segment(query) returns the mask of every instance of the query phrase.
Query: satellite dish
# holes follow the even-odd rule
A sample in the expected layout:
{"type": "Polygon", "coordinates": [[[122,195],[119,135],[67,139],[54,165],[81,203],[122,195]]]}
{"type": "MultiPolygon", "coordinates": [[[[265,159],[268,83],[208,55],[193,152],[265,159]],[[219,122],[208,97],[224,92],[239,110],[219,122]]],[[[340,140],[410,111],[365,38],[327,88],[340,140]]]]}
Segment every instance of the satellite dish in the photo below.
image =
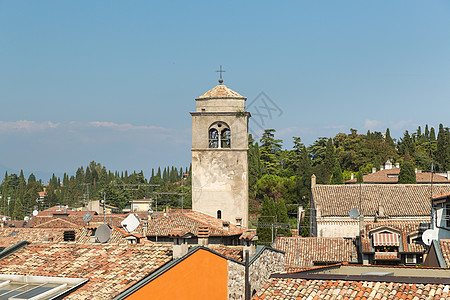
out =
{"type": "Polygon", "coordinates": [[[83,220],[85,223],[89,223],[91,220],[92,219],[92,215],[89,213],[87,213],[83,215],[83,220]]]}
{"type": "Polygon", "coordinates": [[[110,226],[104,225],[99,226],[96,231],[95,234],[96,239],[101,243],[105,243],[110,239],[111,235],[111,231],[109,227],[110,226]]]}
{"type": "Polygon", "coordinates": [[[27,217],[26,215],[24,218],[24,221],[28,221],[29,219],[28,215],[27,217]]]}
{"type": "Polygon", "coordinates": [[[349,214],[350,218],[355,220],[358,219],[359,215],[359,213],[358,209],[353,208],[353,209],[350,210],[349,214]]]}
{"type": "Polygon", "coordinates": [[[36,210],[33,211],[33,216],[37,216],[38,215],[38,211],[36,210]]]}
{"type": "Polygon", "coordinates": [[[133,231],[139,226],[140,222],[136,217],[134,214],[131,214],[121,222],[121,224],[128,232],[132,232],[133,231]]]}
{"type": "Polygon", "coordinates": [[[423,231],[422,237],[422,241],[423,241],[425,245],[430,246],[432,241],[432,240],[436,239],[436,232],[434,230],[430,229],[429,229],[424,232],[423,231]]]}

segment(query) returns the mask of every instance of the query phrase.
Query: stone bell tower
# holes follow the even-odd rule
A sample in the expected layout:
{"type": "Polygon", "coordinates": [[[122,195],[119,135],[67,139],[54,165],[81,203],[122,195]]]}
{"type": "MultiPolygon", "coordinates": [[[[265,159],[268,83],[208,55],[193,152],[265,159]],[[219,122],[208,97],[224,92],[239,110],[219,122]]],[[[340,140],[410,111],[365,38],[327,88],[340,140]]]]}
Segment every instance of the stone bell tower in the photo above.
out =
{"type": "Polygon", "coordinates": [[[245,111],[245,104],[246,98],[222,84],[223,80],[221,78],[218,85],[196,99],[196,112],[192,112],[192,209],[237,225],[248,227],[248,120],[251,114],[245,111]]]}

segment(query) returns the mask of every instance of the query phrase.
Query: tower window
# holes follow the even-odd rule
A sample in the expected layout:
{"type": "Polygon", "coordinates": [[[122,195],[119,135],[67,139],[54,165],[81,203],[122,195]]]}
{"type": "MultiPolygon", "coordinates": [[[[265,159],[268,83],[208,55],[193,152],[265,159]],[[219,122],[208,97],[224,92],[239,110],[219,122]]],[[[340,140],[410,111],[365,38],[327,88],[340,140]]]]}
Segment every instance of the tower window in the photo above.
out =
{"type": "Polygon", "coordinates": [[[218,210],[217,213],[217,219],[221,219],[222,215],[221,210],[218,210]]]}
{"type": "Polygon", "coordinates": [[[213,128],[212,127],[209,131],[209,148],[218,148],[219,144],[219,137],[217,129],[213,128]]]}
{"type": "Polygon", "coordinates": [[[227,128],[226,128],[221,131],[221,148],[230,148],[230,130],[227,128]]]}
{"type": "Polygon", "coordinates": [[[210,126],[209,131],[209,148],[231,148],[231,132],[229,127],[226,123],[222,122],[215,122],[210,126]]]}

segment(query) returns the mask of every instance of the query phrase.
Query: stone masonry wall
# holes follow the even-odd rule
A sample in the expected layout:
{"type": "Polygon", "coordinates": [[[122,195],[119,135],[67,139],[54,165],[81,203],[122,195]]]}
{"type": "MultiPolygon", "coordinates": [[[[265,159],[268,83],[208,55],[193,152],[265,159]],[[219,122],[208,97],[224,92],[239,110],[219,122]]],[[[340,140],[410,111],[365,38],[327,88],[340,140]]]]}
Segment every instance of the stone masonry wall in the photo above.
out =
{"type": "Polygon", "coordinates": [[[277,273],[284,272],[285,268],[285,254],[267,249],[249,266],[250,272],[251,296],[254,290],[258,291],[268,280],[273,273],[277,273]]]}
{"type": "Polygon", "coordinates": [[[235,262],[228,260],[227,265],[228,263],[228,300],[244,300],[244,294],[245,268],[244,266],[235,262]]]}

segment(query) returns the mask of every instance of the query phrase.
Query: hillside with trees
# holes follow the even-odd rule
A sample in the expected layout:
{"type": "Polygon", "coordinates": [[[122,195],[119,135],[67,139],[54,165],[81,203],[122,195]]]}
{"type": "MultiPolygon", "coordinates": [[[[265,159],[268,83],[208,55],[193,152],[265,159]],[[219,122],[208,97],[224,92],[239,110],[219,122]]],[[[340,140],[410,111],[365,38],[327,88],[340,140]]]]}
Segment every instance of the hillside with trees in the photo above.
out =
{"type": "MultiPolygon", "coordinates": [[[[305,145],[299,136],[293,136],[293,149],[284,149],[282,140],[276,138],[276,129],[266,129],[258,141],[249,135],[249,210],[251,226],[259,225],[258,232],[260,243],[269,243],[272,238],[272,228],[275,234],[289,235],[291,231],[286,228],[297,228],[297,209],[299,205],[308,210],[311,191],[311,175],[316,174],[318,184],[342,184],[354,174],[360,183],[363,175],[371,172],[373,167],[377,169],[389,159],[393,163],[400,163],[404,170],[398,181],[412,183],[414,179],[410,172],[416,168],[425,171],[429,171],[433,162],[434,171],[441,172],[450,170],[450,129],[440,124],[437,132],[427,124],[423,130],[420,126],[413,132],[405,131],[402,137],[397,140],[391,137],[389,128],[384,133],[367,131],[364,135],[351,128],[349,133],[339,133],[332,137],[319,137],[309,146],[305,145]]],[[[121,209],[126,207],[131,199],[152,198],[159,192],[158,203],[159,207],[184,208],[191,208],[191,185],[190,168],[178,168],[171,166],[152,170],[152,174],[146,178],[143,172],[110,171],[99,163],[92,161],[85,167],[79,167],[73,175],[64,174],[62,178],[53,175],[45,185],[32,174],[26,179],[23,174],[5,174],[0,187],[0,214],[10,216],[14,219],[21,219],[25,216],[30,216],[34,209],[42,210],[56,205],[81,206],[89,200],[101,200],[105,192],[106,203],[121,209]],[[48,195],[41,201],[36,201],[44,188],[48,195]]],[[[300,229],[300,234],[305,236],[309,234],[308,220],[306,216],[300,229]]]]}
{"type": "MultiPolygon", "coordinates": [[[[361,134],[354,129],[350,129],[350,133],[339,133],[332,138],[318,137],[309,147],[303,144],[300,137],[293,137],[293,149],[283,149],[283,141],[276,138],[276,132],[273,128],[265,130],[258,143],[250,136],[249,143],[249,169],[250,219],[254,226],[260,225],[258,229],[259,243],[271,243],[272,228],[269,223],[274,223],[276,234],[291,234],[285,232],[283,224],[289,223],[291,227],[296,228],[298,204],[307,210],[309,206],[311,187],[311,175],[316,174],[318,184],[342,184],[354,174],[358,182],[362,182],[362,175],[371,173],[373,168],[379,169],[388,159],[394,163],[398,163],[403,167],[403,171],[400,175],[399,183],[415,183],[414,168],[430,172],[432,161],[436,172],[445,172],[450,169],[450,138],[449,129],[441,124],[436,136],[434,128],[426,125],[424,131],[420,126],[412,134],[407,131],[397,141],[391,137],[389,127],[384,133],[375,131],[361,134]],[[281,201],[285,203],[288,218],[276,207],[281,201]]],[[[305,218],[299,233],[304,236],[309,235],[308,218],[305,218]]]]}

